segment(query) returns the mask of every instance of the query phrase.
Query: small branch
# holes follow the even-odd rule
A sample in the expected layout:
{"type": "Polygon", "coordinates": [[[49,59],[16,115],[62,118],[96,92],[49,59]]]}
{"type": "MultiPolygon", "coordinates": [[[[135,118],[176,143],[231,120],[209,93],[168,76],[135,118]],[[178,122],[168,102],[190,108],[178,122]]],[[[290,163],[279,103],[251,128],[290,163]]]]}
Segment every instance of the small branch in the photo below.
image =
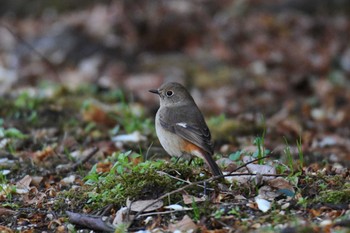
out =
{"type": "Polygon", "coordinates": [[[16,32],[9,27],[11,26],[9,26],[4,23],[0,23],[0,25],[1,25],[9,31],[12,36],[27,47],[43,61],[49,68],[58,80],[61,81],[61,79],[57,70],[50,60],[44,56],[44,55],[39,52],[30,44],[24,39],[16,32]]]}
{"type": "MultiPolygon", "coordinates": [[[[209,178],[205,180],[194,182],[186,185],[182,187],[167,193],[161,196],[153,202],[143,208],[143,209],[136,213],[134,217],[131,221],[130,226],[131,226],[136,219],[140,216],[142,212],[157,202],[168,196],[182,191],[190,187],[204,183],[209,182],[220,179],[227,176],[240,176],[249,174],[253,175],[257,175],[255,174],[250,173],[240,174],[233,174],[231,173],[235,172],[244,167],[247,165],[266,158],[270,156],[263,156],[265,157],[258,158],[254,160],[248,162],[229,173],[230,174],[216,176],[209,178]]],[[[269,176],[273,174],[268,174],[269,176]]]]}
{"type": "Polygon", "coordinates": [[[194,208],[183,208],[185,209],[177,210],[166,211],[160,212],[153,212],[145,214],[141,214],[137,217],[143,217],[155,215],[162,214],[168,214],[178,212],[191,210],[194,208]]]}
{"type": "Polygon", "coordinates": [[[82,226],[86,227],[93,230],[105,232],[115,232],[115,227],[111,224],[109,222],[105,221],[100,217],[77,213],[66,211],[66,213],[69,218],[69,222],[82,226]]]}
{"type": "Polygon", "coordinates": [[[92,158],[92,156],[96,154],[99,150],[99,148],[95,146],[89,154],[83,159],[79,161],[78,161],[72,165],[69,169],[70,170],[74,170],[79,166],[82,164],[86,163],[86,162],[92,158]]]}
{"type": "MultiPolygon", "coordinates": [[[[230,174],[239,170],[242,168],[243,168],[250,164],[264,159],[270,157],[270,155],[266,155],[268,156],[264,156],[250,161],[240,166],[229,173],[230,174]]],[[[229,175],[227,174],[228,175],[223,175],[225,176],[229,175]]]]}
{"type": "Polygon", "coordinates": [[[50,175],[56,175],[64,173],[75,170],[82,164],[86,163],[89,160],[99,151],[99,149],[98,147],[94,147],[90,153],[89,151],[89,153],[86,157],[81,160],[77,161],[77,162],[70,166],[66,165],[68,166],[59,170],[51,171],[50,171],[44,174],[45,176],[50,175]]]}

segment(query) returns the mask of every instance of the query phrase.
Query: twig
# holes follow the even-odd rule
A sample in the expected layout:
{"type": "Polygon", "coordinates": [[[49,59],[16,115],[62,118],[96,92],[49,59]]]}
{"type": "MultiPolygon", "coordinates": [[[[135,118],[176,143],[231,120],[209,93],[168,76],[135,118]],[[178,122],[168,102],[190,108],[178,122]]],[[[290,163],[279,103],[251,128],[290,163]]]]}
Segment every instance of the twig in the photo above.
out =
{"type": "MultiPolygon", "coordinates": [[[[231,174],[234,172],[246,166],[247,165],[266,158],[270,156],[263,156],[265,157],[258,158],[254,160],[250,161],[239,167],[234,170],[228,174],[224,175],[220,175],[209,178],[205,180],[194,182],[186,185],[182,187],[167,193],[161,196],[153,202],[146,206],[138,212],[136,213],[134,217],[131,221],[130,226],[132,225],[135,220],[139,217],[142,212],[157,202],[168,196],[182,191],[188,188],[202,183],[209,182],[228,176],[240,176],[244,174],[231,174]]],[[[255,175],[257,174],[247,173],[243,175],[245,175],[250,174],[255,175]]],[[[268,174],[271,175],[273,174],[268,174]]]]}
{"type": "Polygon", "coordinates": [[[175,210],[168,211],[158,212],[154,212],[143,214],[141,214],[137,217],[142,217],[154,215],[163,214],[168,214],[177,212],[184,211],[192,210],[194,208],[183,208],[185,209],[175,210]]]}
{"type": "Polygon", "coordinates": [[[49,59],[39,52],[30,44],[24,39],[16,32],[10,28],[11,27],[5,24],[6,23],[1,22],[0,25],[1,25],[8,30],[13,37],[22,43],[27,47],[43,61],[49,68],[58,80],[61,81],[61,79],[58,72],[55,67],[49,59]]]}
{"type": "Polygon", "coordinates": [[[93,155],[94,155],[98,152],[99,148],[98,147],[94,147],[90,153],[89,151],[89,153],[86,157],[81,160],[77,161],[77,162],[70,166],[68,166],[59,170],[51,171],[44,174],[45,176],[50,175],[54,175],[63,173],[71,171],[76,170],[76,168],[82,164],[86,163],[87,161],[91,159],[93,155]]]}
{"type": "MultiPolygon", "coordinates": [[[[238,176],[254,176],[258,175],[257,173],[237,173],[233,174],[232,173],[224,175],[225,177],[238,176]]],[[[258,174],[260,175],[263,176],[268,177],[272,176],[270,177],[284,177],[289,176],[288,174],[258,174]]]]}
{"type": "Polygon", "coordinates": [[[95,155],[99,150],[99,149],[96,145],[89,154],[83,159],[79,161],[78,161],[72,165],[69,169],[70,170],[74,170],[79,166],[82,164],[86,163],[87,161],[91,159],[93,155],[95,155]]]}
{"type": "MultiPolygon", "coordinates": [[[[265,156],[264,156],[250,161],[240,166],[229,173],[230,174],[239,170],[242,168],[243,168],[252,163],[256,162],[260,160],[262,160],[271,156],[269,155],[265,156]]],[[[224,177],[228,175],[229,174],[225,175],[224,176],[224,177]]]]}
{"type": "MultiPolygon", "coordinates": [[[[185,180],[182,179],[171,175],[162,171],[158,171],[157,173],[161,175],[165,175],[173,179],[184,182],[184,183],[191,184],[192,182],[185,180]]],[[[202,188],[207,188],[202,185],[197,185],[202,188]]],[[[214,189],[208,188],[206,189],[212,190],[214,189]]]]}
{"type": "Polygon", "coordinates": [[[180,178],[173,176],[165,172],[161,171],[157,171],[157,173],[161,175],[165,175],[173,179],[184,182],[184,183],[191,184],[191,182],[186,180],[184,180],[180,178]]]}

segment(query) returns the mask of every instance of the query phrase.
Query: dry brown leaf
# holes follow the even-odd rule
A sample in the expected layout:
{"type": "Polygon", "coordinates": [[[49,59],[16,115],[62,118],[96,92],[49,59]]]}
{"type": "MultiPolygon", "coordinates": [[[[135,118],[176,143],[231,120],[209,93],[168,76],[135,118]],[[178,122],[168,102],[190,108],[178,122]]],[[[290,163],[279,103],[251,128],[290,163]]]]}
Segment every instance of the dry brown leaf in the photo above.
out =
{"type": "Polygon", "coordinates": [[[163,201],[158,201],[147,208],[148,209],[142,210],[147,206],[151,204],[152,203],[156,201],[154,200],[140,200],[133,202],[129,202],[131,201],[127,200],[127,206],[131,209],[129,210],[137,212],[143,210],[143,213],[144,212],[150,212],[158,209],[162,207],[163,205],[163,201]]]}
{"type": "Polygon", "coordinates": [[[113,165],[111,162],[99,162],[96,167],[96,171],[99,173],[102,173],[109,172],[113,165]]]}
{"type": "Polygon", "coordinates": [[[32,176],[32,180],[31,184],[37,187],[38,187],[41,182],[43,179],[43,177],[41,176],[32,176]]]}
{"type": "MultiPolygon", "coordinates": [[[[10,209],[0,207],[0,216],[2,217],[11,216],[17,213],[17,212],[10,209]]],[[[0,228],[0,232],[2,232],[1,230],[0,228]]]]}
{"type": "Polygon", "coordinates": [[[36,151],[33,156],[34,161],[38,163],[39,162],[41,162],[48,159],[50,157],[54,155],[55,153],[54,149],[50,146],[47,146],[47,147],[40,151],[36,151]]]}
{"type": "Polygon", "coordinates": [[[25,205],[30,205],[34,204],[36,205],[41,204],[44,199],[46,196],[46,194],[42,192],[39,192],[35,186],[31,187],[30,192],[25,194],[23,197],[23,201],[25,205]]]}
{"type": "Polygon", "coordinates": [[[192,220],[188,215],[185,215],[182,220],[174,224],[170,224],[168,230],[171,232],[175,232],[177,229],[177,231],[186,232],[190,231],[194,232],[196,231],[198,227],[192,220]]]}
{"type": "Polygon", "coordinates": [[[261,198],[268,199],[268,200],[273,199],[281,195],[282,194],[276,193],[275,189],[271,188],[273,187],[268,186],[264,185],[266,186],[262,186],[259,190],[259,195],[261,198]]]}
{"type": "Polygon", "coordinates": [[[4,226],[0,226],[0,232],[3,233],[13,233],[14,231],[9,228],[8,228],[4,226]]]}
{"type": "Polygon", "coordinates": [[[277,192],[281,194],[285,194],[287,196],[294,196],[295,192],[294,188],[293,187],[287,180],[282,177],[278,177],[274,179],[268,181],[269,186],[273,187],[273,188],[277,189],[277,192]]]}
{"type": "Polygon", "coordinates": [[[126,223],[130,221],[131,220],[129,220],[131,216],[128,215],[129,210],[128,209],[127,207],[124,207],[120,208],[117,212],[115,217],[113,221],[113,225],[116,225],[126,223]]]}
{"type": "Polygon", "coordinates": [[[24,177],[16,183],[16,191],[19,195],[20,194],[28,193],[30,189],[30,184],[32,180],[31,176],[27,175],[24,177]]]}
{"type": "Polygon", "coordinates": [[[309,212],[310,213],[312,217],[316,217],[320,216],[323,212],[321,210],[317,209],[310,209],[309,212]]]}
{"type": "Polygon", "coordinates": [[[192,204],[193,200],[195,202],[202,202],[206,200],[204,199],[206,198],[202,197],[201,198],[186,194],[182,194],[183,200],[185,204],[192,204]]]}
{"type": "Polygon", "coordinates": [[[83,116],[83,120],[89,122],[93,122],[104,125],[109,126],[114,126],[116,122],[108,113],[107,110],[105,110],[103,105],[95,101],[95,102],[90,104],[90,105],[83,109],[82,116],[83,116]]]}

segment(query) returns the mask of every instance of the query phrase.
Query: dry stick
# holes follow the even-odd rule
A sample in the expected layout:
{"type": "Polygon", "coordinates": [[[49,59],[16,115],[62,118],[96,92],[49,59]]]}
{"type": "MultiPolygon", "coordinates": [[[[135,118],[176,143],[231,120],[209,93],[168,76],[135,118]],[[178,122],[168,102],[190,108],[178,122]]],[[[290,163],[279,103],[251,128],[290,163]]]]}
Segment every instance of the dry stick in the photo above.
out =
{"type": "Polygon", "coordinates": [[[7,29],[14,38],[21,42],[38,56],[49,68],[57,79],[57,80],[62,81],[60,77],[58,72],[55,67],[49,59],[39,52],[30,44],[24,39],[16,32],[11,29],[10,26],[9,26],[4,23],[0,23],[3,27],[7,29]]]}
{"type": "Polygon", "coordinates": [[[185,209],[173,210],[167,211],[157,212],[153,212],[144,214],[140,214],[139,217],[143,217],[155,215],[162,214],[168,214],[172,213],[186,211],[194,209],[192,208],[183,208],[185,209]]]}
{"type": "Polygon", "coordinates": [[[92,156],[96,154],[99,150],[99,148],[95,146],[92,150],[86,157],[81,160],[78,161],[72,165],[66,168],[64,168],[58,171],[54,171],[46,173],[45,175],[51,175],[64,173],[69,171],[74,170],[80,165],[85,163],[92,158],[92,156]]]}
{"type": "Polygon", "coordinates": [[[79,161],[78,161],[71,166],[70,169],[70,170],[74,170],[80,165],[85,163],[92,158],[92,156],[98,152],[99,151],[99,147],[95,146],[96,147],[93,147],[92,151],[83,159],[79,161]]]}
{"type": "MultiPolygon", "coordinates": [[[[163,195],[158,198],[153,202],[146,206],[135,214],[134,218],[131,221],[129,226],[133,225],[132,224],[138,217],[142,212],[154,204],[170,195],[180,192],[192,186],[207,182],[208,182],[222,178],[228,176],[239,176],[244,175],[242,174],[231,174],[234,172],[246,166],[247,165],[266,158],[270,156],[264,156],[248,162],[241,166],[237,168],[228,174],[226,175],[220,175],[209,178],[205,180],[194,182],[186,185],[182,187],[167,193],[163,195]]],[[[257,174],[247,173],[250,174],[255,175],[257,174]]],[[[243,174],[245,175],[247,175],[247,174],[243,174]]]]}
{"type": "Polygon", "coordinates": [[[223,177],[224,177],[228,176],[234,172],[238,171],[240,169],[245,167],[250,164],[260,160],[262,160],[271,156],[269,155],[265,156],[264,156],[250,161],[240,166],[232,171],[228,174],[227,175],[223,175],[223,177]]]}
{"type": "Polygon", "coordinates": [[[147,149],[145,157],[145,161],[146,160],[148,159],[148,155],[151,148],[153,144],[153,142],[151,142],[151,143],[147,149]]]}

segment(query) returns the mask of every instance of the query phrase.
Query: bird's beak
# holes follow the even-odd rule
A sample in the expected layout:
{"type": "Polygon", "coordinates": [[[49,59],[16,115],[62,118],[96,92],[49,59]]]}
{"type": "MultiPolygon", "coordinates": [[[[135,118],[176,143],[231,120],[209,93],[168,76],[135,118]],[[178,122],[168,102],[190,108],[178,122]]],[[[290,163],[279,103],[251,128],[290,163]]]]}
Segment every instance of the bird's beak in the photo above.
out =
{"type": "Polygon", "coordinates": [[[159,94],[158,95],[161,93],[156,89],[152,89],[148,91],[155,94],[159,94]]]}

